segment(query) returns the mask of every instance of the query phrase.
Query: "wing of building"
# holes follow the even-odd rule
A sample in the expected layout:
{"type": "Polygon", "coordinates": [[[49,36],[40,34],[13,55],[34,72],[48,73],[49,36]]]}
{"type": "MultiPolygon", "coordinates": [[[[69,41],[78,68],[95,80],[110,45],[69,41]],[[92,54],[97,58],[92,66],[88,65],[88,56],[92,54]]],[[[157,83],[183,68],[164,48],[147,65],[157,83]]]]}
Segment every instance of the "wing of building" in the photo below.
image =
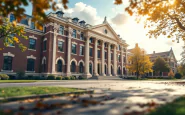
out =
{"type": "MultiPolygon", "coordinates": [[[[19,25],[25,27],[26,34],[29,39],[25,40],[20,38],[21,42],[28,47],[28,50],[22,53],[17,47],[12,44],[5,48],[0,53],[0,63],[1,73],[12,74],[12,75],[19,71],[24,71],[28,75],[33,75],[46,76],[49,74],[59,75],[66,76],[83,76],[87,78],[94,76],[112,76],[110,75],[120,76],[126,74],[127,50],[128,45],[125,40],[121,39],[109,24],[105,18],[102,24],[96,25],[92,25],[88,24],[83,20],[78,19],[78,17],[70,18],[72,17],[65,17],[65,15],[62,11],[58,11],[55,13],[49,13],[47,17],[50,21],[43,26],[43,31],[38,30],[34,25],[34,22],[31,22],[31,16],[26,15],[26,18],[21,21],[19,25]]],[[[11,21],[15,20],[14,15],[10,13],[9,17],[11,21]]],[[[0,47],[3,47],[3,41],[0,42],[0,47]]]]}
{"type": "MultiPolygon", "coordinates": [[[[173,51],[172,48],[168,51],[164,52],[160,52],[156,53],[154,50],[152,54],[146,54],[150,57],[150,61],[154,62],[157,58],[157,57],[161,57],[164,58],[164,59],[168,64],[174,73],[178,72],[177,71],[177,61],[176,59],[173,51]]],[[[127,52],[127,57],[131,56],[132,54],[132,50],[134,49],[128,49],[127,52]]],[[[155,72],[151,73],[147,73],[148,76],[155,76],[155,72]]],[[[162,72],[162,76],[168,76],[168,72],[162,72]]],[[[135,73],[129,73],[129,75],[135,75],[135,73]]],[[[133,62],[129,62],[126,64],[130,64],[133,62]]],[[[137,43],[136,45],[138,45],[137,43]]]]}

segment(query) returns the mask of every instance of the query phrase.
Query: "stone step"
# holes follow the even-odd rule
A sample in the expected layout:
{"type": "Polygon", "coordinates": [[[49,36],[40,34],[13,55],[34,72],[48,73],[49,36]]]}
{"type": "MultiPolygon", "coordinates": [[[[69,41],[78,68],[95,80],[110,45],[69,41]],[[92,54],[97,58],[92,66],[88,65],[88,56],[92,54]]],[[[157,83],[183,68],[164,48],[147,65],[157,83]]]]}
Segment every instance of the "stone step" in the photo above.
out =
{"type": "Polygon", "coordinates": [[[122,78],[115,76],[94,76],[89,79],[92,79],[105,80],[122,80],[122,78]]]}

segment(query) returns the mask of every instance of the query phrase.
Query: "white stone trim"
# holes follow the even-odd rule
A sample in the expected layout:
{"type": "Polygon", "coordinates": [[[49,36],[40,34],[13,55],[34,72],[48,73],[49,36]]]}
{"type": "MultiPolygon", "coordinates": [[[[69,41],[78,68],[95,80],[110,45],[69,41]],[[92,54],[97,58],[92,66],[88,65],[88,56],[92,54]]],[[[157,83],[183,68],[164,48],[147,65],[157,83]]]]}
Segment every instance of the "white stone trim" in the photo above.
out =
{"type": "Polygon", "coordinates": [[[56,59],[56,65],[58,61],[58,60],[62,60],[63,65],[65,65],[65,61],[61,56],[56,59]]]}
{"type": "Polygon", "coordinates": [[[27,49],[31,51],[36,51],[36,49],[27,49]]]}
{"type": "Polygon", "coordinates": [[[70,62],[70,66],[73,60],[74,61],[76,66],[78,65],[78,64],[75,58],[73,58],[70,62]]]}
{"type": "Polygon", "coordinates": [[[76,42],[72,42],[72,44],[76,44],[77,46],[77,43],[76,42]]]}
{"type": "Polygon", "coordinates": [[[80,64],[80,62],[82,62],[84,67],[85,64],[84,61],[81,59],[78,63],[78,67],[80,64]]]}
{"type": "Polygon", "coordinates": [[[93,46],[89,46],[89,48],[93,48],[93,46]]]}
{"type": "Polygon", "coordinates": [[[46,39],[45,37],[43,41],[47,41],[47,37],[46,39]]]}
{"type": "Polygon", "coordinates": [[[32,55],[29,56],[27,56],[27,59],[35,59],[37,58],[32,55]]]}
{"type": "Polygon", "coordinates": [[[37,36],[36,38],[33,34],[32,36],[29,36],[29,38],[32,38],[37,40],[37,36]]]}
{"type": "Polygon", "coordinates": [[[44,59],[46,62],[46,58],[45,55],[42,59],[42,64],[44,64],[44,59]]]}
{"type": "Polygon", "coordinates": [[[7,56],[14,57],[16,56],[10,52],[6,53],[3,53],[3,56],[7,56]]]}
{"type": "Polygon", "coordinates": [[[86,46],[84,44],[80,44],[80,46],[86,46]]]}
{"type": "Polygon", "coordinates": [[[66,42],[63,40],[63,39],[58,39],[58,41],[66,42]]]}

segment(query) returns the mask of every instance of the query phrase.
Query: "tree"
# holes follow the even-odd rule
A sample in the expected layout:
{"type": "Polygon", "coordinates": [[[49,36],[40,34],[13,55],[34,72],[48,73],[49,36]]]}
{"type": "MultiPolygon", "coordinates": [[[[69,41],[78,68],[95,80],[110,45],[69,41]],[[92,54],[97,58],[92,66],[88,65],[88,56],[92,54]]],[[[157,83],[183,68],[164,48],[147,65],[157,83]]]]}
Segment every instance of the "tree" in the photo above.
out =
{"type": "MultiPolygon", "coordinates": [[[[16,26],[16,22],[15,21],[11,22],[8,22],[10,21],[6,18],[2,18],[4,19],[4,24],[0,25],[0,38],[1,42],[3,39],[4,46],[15,45],[13,46],[17,45],[22,51],[25,51],[27,48],[22,44],[20,39],[18,39],[15,35],[19,36],[24,39],[28,39],[27,36],[23,35],[25,34],[24,27],[20,26],[16,26]]],[[[2,48],[1,49],[2,51],[2,48]]]]}
{"type": "Polygon", "coordinates": [[[168,72],[169,70],[169,66],[165,60],[161,57],[158,57],[155,61],[154,63],[153,70],[158,73],[163,72],[168,72]]]}
{"type": "Polygon", "coordinates": [[[174,74],[171,68],[170,71],[168,74],[169,77],[173,78],[174,76],[174,74]]]}
{"type": "MultiPolygon", "coordinates": [[[[156,38],[161,35],[164,35],[168,37],[169,38],[176,38],[176,39],[179,43],[179,38],[183,38],[181,39],[185,40],[185,26],[184,22],[185,18],[185,0],[129,0],[130,3],[128,7],[125,8],[125,12],[126,11],[131,15],[135,15],[137,16],[137,20],[140,20],[143,16],[146,20],[145,23],[145,27],[147,27],[150,29],[148,33],[149,37],[151,38],[152,36],[156,38]]],[[[172,40],[173,42],[176,40],[172,40]]]]}
{"type": "Polygon", "coordinates": [[[153,63],[150,61],[149,56],[146,55],[144,51],[141,50],[138,46],[138,44],[136,44],[136,46],[132,51],[131,50],[132,54],[128,59],[128,61],[132,62],[131,64],[126,67],[128,68],[130,72],[136,72],[137,74],[137,80],[139,76],[139,75],[150,72],[152,72],[152,69],[153,63]]]}
{"type": "Polygon", "coordinates": [[[177,70],[177,72],[181,74],[183,76],[185,76],[185,63],[181,63],[178,67],[177,70]]]}

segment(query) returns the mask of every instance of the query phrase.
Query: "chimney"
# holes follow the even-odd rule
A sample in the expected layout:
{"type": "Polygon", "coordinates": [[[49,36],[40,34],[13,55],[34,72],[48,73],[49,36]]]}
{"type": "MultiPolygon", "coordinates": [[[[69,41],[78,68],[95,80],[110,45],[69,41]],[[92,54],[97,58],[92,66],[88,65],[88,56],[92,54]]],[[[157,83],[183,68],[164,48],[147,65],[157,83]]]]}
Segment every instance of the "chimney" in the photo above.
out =
{"type": "Polygon", "coordinates": [[[155,51],[153,51],[153,54],[155,54],[155,51]]]}

